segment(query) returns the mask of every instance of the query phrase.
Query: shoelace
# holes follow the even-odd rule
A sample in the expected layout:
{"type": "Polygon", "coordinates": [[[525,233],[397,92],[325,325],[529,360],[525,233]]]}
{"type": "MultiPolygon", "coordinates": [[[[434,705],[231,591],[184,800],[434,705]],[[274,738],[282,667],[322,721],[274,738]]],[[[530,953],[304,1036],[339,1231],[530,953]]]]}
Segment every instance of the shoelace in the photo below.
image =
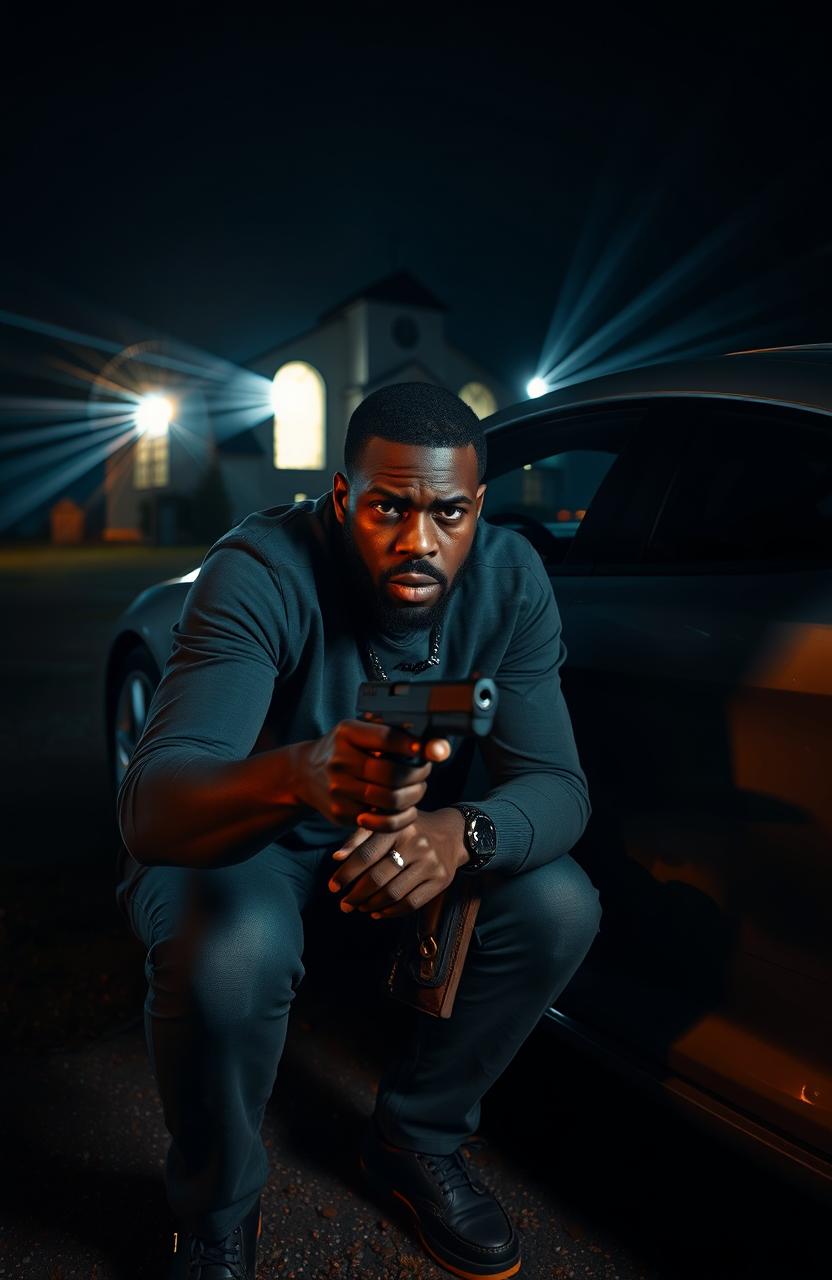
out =
{"type": "Polygon", "coordinates": [[[483,1189],[483,1184],[471,1178],[470,1172],[461,1151],[457,1151],[447,1155],[432,1155],[420,1152],[419,1158],[425,1162],[430,1170],[438,1174],[441,1180],[440,1186],[443,1191],[458,1189],[466,1185],[470,1186],[477,1190],[483,1189]]]}
{"type": "MultiPolygon", "coordinates": [[[[245,1280],[240,1253],[240,1231],[239,1227],[226,1237],[216,1242],[205,1241],[195,1236],[191,1236],[191,1265],[196,1264],[200,1269],[212,1265],[223,1265],[227,1267],[236,1280],[245,1280]]],[[[201,1272],[194,1272],[195,1278],[201,1272]]]]}

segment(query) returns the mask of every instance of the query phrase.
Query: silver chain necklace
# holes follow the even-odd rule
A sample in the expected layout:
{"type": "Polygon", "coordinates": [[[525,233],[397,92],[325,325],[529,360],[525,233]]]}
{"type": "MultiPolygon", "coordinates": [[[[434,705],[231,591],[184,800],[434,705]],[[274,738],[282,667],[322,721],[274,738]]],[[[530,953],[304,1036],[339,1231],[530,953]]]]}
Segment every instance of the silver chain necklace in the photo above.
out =
{"type": "MultiPolygon", "coordinates": [[[[411,663],[404,662],[397,664],[397,668],[416,673],[420,673],[430,667],[438,665],[440,660],[439,653],[440,647],[441,627],[438,623],[433,626],[430,636],[430,646],[428,658],[419,662],[411,663]]],[[[378,657],[367,641],[367,648],[371,664],[375,673],[375,677],[379,680],[389,681],[389,677],[385,671],[378,657]]]]}

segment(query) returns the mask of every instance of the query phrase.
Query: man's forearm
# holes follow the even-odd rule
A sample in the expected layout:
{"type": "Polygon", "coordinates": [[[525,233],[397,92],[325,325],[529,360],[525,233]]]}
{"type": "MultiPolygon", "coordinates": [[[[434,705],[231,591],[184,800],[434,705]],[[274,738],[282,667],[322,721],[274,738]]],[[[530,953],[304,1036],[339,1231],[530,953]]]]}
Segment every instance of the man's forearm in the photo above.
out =
{"type": "Polygon", "coordinates": [[[160,755],[140,766],[133,778],[129,772],[118,798],[118,818],[123,841],[134,858],[142,864],[215,868],[245,861],[281,832],[294,826],[308,809],[298,798],[299,743],[255,754],[239,761],[219,761],[203,755],[188,758],[180,763],[160,755]]]}

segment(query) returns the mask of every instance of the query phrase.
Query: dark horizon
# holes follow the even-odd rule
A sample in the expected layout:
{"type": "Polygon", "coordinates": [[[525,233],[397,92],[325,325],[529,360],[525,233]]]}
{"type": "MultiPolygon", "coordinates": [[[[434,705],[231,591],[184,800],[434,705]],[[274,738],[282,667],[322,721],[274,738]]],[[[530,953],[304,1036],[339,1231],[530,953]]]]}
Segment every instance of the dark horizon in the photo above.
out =
{"type": "MultiPolygon", "coordinates": [[[[756,16],[754,31],[721,18],[719,32],[654,22],[648,30],[613,15],[605,42],[596,22],[573,14],[557,41],[522,39],[521,21],[504,34],[478,32],[469,43],[401,46],[292,36],[278,45],[225,19],[197,25],[179,14],[180,29],[112,43],[84,41],[19,48],[7,87],[7,171],[15,198],[4,202],[4,310],[82,329],[116,340],[122,327],[167,334],[238,362],[308,327],[334,302],[393,270],[409,269],[448,305],[449,338],[522,390],[540,355],[549,321],[589,219],[598,224],[587,248],[591,261],[646,213],[645,223],[607,287],[604,311],[609,314],[707,237],[746,213],[727,258],[705,255],[698,286],[668,303],[670,315],[683,315],[700,296],[717,302],[726,285],[756,282],[809,256],[814,264],[774,317],[785,341],[818,341],[828,299],[830,242],[821,207],[828,148],[821,148],[824,96],[808,40],[756,16]]],[[[761,313],[771,305],[771,287],[758,298],[761,313]]]]}
{"type": "Polygon", "coordinates": [[[639,363],[673,339],[682,352],[831,340],[832,240],[826,218],[825,70],[819,42],[759,13],[753,25],[721,14],[718,28],[704,20],[575,13],[546,33],[519,12],[499,30],[443,23],[441,40],[330,23],[324,36],[293,19],[277,41],[228,14],[206,19],[178,10],[123,37],[59,17],[47,32],[18,30],[5,91],[7,198],[0,241],[0,373],[10,397],[84,396],[64,366],[98,360],[70,339],[36,337],[30,324],[54,326],[119,348],[146,338],[166,337],[240,364],[310,327],[335,303],[395,270],[409,270],[447,306],[446,337],[523,398],[528,379],[601,334],[587,372],[608,358],[639,363]]]}

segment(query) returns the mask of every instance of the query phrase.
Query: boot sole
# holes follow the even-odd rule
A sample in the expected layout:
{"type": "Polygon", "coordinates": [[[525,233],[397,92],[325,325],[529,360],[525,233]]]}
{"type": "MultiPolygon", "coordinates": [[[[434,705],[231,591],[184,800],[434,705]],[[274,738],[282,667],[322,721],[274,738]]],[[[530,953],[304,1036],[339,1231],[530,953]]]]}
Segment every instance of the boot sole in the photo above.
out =
{"type": "Polygon", "coordinates": [[[425,1250],[438,1264],[463,1280],[479,1280],[483,1277],[488,1277],[492,1280],[505,1280],[520,1273],[522,1261],[518,1251],[516,1259],[507,1264],[501,1263],[498,1269],[489,1269],[487,1265],[474,1263],[458,1256],[438,1252],[438,1247],[426,1239],[417,1210],[404,1194],[380,1181],[367,1166],[362,1155],[359,1155],[359,1167],[376,1196],[385,1204],[400,1211],[403,1206],[408,1210],[420,1242],[425,1250]]]}

